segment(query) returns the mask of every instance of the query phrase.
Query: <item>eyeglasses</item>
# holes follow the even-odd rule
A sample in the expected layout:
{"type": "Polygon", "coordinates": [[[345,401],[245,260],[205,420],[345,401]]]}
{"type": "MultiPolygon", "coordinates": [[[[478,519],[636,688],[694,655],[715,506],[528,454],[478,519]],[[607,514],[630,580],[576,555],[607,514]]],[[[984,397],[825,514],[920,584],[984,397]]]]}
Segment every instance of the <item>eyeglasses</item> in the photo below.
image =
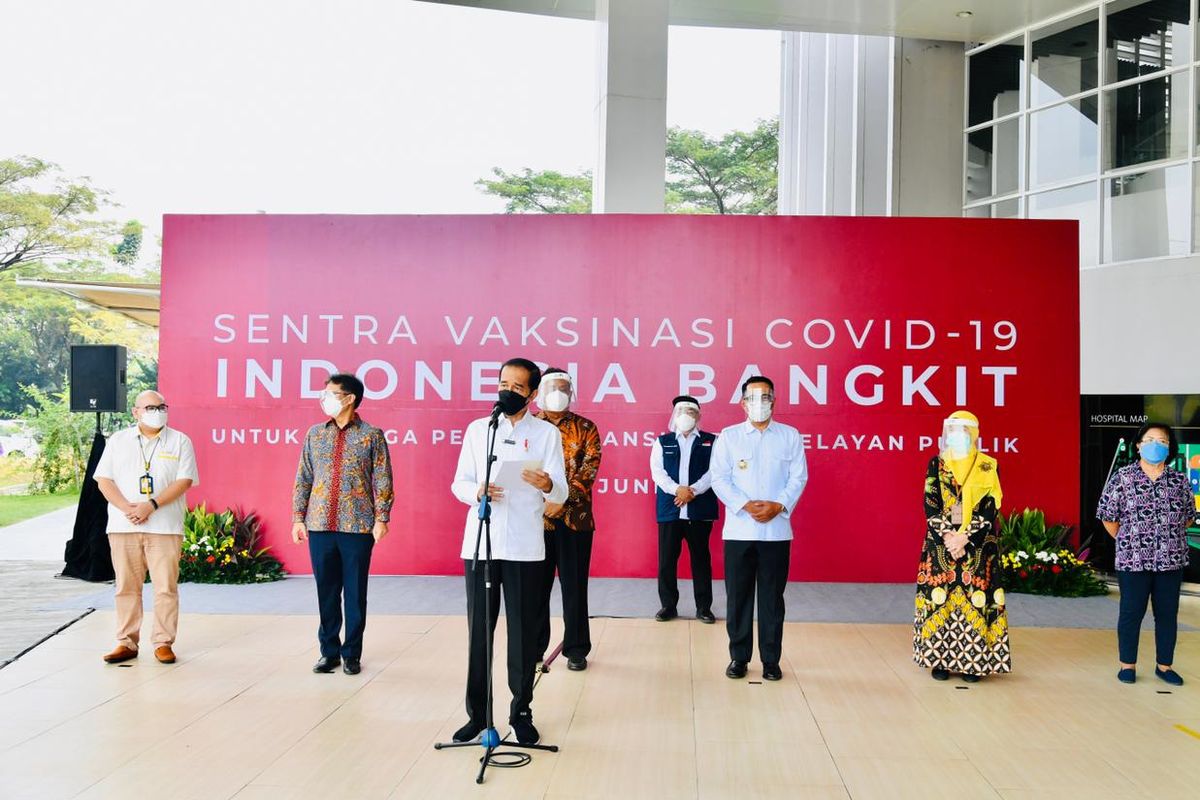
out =
{"type": "Polygon", "coordinates": [[[321,392],[321,396],[329,396],[339,398],[339,399],[348,395],[348,393],[340,391],[326,389],[321,392]]]}
{"type": "Polygon", "coordinates": [[[166,412],[168,409],[168,405],[164,403],[159,405],[150,405],[142,407],[144,411],[159,411],[166,412]]]}
{"type": "Polygon", "coordinates": [[[774,402],[775,398],[773,394],[765,393],[767,394],[752,395],[748,394],[743,396],[743,400],[752,402],[758,400],[765,402],[772,403],[774,402]]]}

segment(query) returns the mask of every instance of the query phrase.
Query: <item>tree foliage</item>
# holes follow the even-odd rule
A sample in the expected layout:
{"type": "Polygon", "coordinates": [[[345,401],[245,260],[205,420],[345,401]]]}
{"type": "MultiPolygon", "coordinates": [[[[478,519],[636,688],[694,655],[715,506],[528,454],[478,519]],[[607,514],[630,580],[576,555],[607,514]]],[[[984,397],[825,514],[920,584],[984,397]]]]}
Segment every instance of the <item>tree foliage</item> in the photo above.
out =
{"type": "Polygon", "coordinates": [[[86,469],[94,420],[90,414],[72,413],[69,408],[69,386],[56,393],[48,393],[30,385],[25,391],[30,401],[30,411],[24,416],[30,423],[40,447],[35,466],[36,479],[32,491],[51,493],[80,486],[86,469]]]}
{"type": "Polygon", "coordinates": [[[142,224],[134,219],[126,223],[120,232],[121,240],[112,247],[111,253],[113,260],[125,267],[131,267],[136,263],[141,249],[144,228],[142,224]]]}
{"type": "Polygon", "coordinates": [[[752,131],[733,131],[718,138],[709,136],[700,131],[672,128],[668,133],[667,150],[668,194],[673,201],[671,210],[676,213],[746,214],[763,215],[777,213],[778,120],[761,120],[752,131]]]}
{"type": "MultiPolygon", "coordinates": [[[[731,132],[717,138],[699,131],[672,127],[667,132],[665,210],[670,213],[715,214],[777,214],[778,120],[760,120],[752,130],[731,132]]],[[[494,167],[492,177],[475,182],[484,193],[505,199],[505,213],[590,213],[592,204],[592,173],[588,171],[571,174],[551,170],[535,171],[528,167],[513,173],[494,167]]]]}
{"type": "Polygon", "coordinates": [[[104,202],[105,194],[91,187],[86,179],[70,180],[63,177],[56,165],[36,158],[18,157],[0,160],[0,273],[20,265],[90,256],[104,252],[105,241],[112,233],[111,223],[92,218],[104,202]]]}
{"type": "Polygon", "coordinates": [[[505,199],[505,213],[590,213],[592,204],[592,173],[588,171],[572,175],[549,170],[535,172],[528,168],[512,173],[493,167],[493,179],[481,179],[475,182],[484,192],[505,199]]]}

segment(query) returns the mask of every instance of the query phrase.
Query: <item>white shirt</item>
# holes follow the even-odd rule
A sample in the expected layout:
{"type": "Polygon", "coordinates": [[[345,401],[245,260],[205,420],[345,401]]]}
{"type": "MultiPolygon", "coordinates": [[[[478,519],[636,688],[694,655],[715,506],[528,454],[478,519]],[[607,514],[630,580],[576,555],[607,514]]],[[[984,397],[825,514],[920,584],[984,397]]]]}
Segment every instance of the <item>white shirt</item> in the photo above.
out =
{"type": "MultiPolygon", "coordinates": [[[[690,482],[690,460],[692,444],[699,439],[700,428],[696,428],[687,435],[675,431],[675,437],[680,449],[679,482],[673,481],[665,469],[661,441],[656,439],[652,447],[650,465],[652,477],[656,486],[672,497],[680,486],[689,486],[698,496],[711,488],[711,471],[705,473],[694,484],[690,482]]],[[[688,520],[688,503],[679,508],[679,516],[681,520],[688,520]]]]}
{"type": "MultiPolygon", "coordinates": [[[[493,483],[503,461],[539,461],[553,483],[551,490],[545,494],[529,484],[507,488],[501,500],[491,502],[491,543],[493,560],[540,561],[545,558],[543,514],[546,502],[561,504],[567,499],[568,491],[561,434],[554,424],[534,417],[528,410],[515,426],[507,416],[501,415],[496,433],[495,452],[497,460],[492,466],[493,483]]],[[[466,518],[461,555],[466,561],[474,558],[478,525],[479,493],[485,474],[489,417],[474,420],[467,428],[451,488],[454,495],[470,507],[466,518]]],[[[485,543],[480,541],[480,558],[485,557],[485,543]]]]}
{"type": "Polygon", "coordinates": [[[723,530],[723,540],[783,541],[792,539],[791,515],[807,482],[808,474],[802,442],[796,428],[772,420],[764,431],[760,431],[748,421],[725,428],[719,435],[715,445],[710,468],[713,489],[727,509],[723,530]],[[773,501],[785,506],[783,511],[768,523],[759,523],[742,507],[750,501],[773,501]]]}
{"type": "MultiPolygon", "coordinates": [[[[170,427],[164,427],[155,438],[148,438],[140,434],[138,427],[134,426],[114,433],[109,437],[94,474],[95,479],[107,478],[113,481],[123,496],[131,503],[144,502],[148,497],[140,492],[140,479],[145,473],[146,458],[150,461],[149,473],[153,479],[154,497],[162,493],[171,483],[181,479],[191,479],[193,487],[199,483],[193,446],[188,436],[170,427]]],[[[109,503],[107,533],[182,534],[186,509],[186,492],[172,502],[163,504],[141,525],[131,524],[122,511],[109,503]]]]}

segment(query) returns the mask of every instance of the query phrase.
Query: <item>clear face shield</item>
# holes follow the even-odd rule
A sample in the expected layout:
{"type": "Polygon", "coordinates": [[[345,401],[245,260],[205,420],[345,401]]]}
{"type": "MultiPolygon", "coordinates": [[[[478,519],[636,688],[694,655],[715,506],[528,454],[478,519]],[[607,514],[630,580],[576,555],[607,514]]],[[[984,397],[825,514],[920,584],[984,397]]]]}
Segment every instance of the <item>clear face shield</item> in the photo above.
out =
{"type": "Polygon", "coordinates": [[[943,447],[942,456],[956,459],[966,458],[975,447],[978,434],[978,426],[969,420],[951,417],[944,420],[941,439],[943,447]]]}
{"type": "Polygon", "coordinates": [[[772,390],[763,385],[754,385],[747,388],[743,396],[743,403],[749,419],[753,422],[764,422],[771,417],[775,398],[772,390]]]}
{"type": "Polygon", "coordinates": [[[567,410],[573,397],[573,389],[571,377],[564,373],[553,373],[543,378],[539,394],[538,405],[546,411],[557,413],[567,410]]]}
{"type": "Polygon", "coordinates": [[[700,410],[698,404],[682,401],[674,406],[667,430],[678,433],[688,434],[697,427],[700,416],[700,410]]]}

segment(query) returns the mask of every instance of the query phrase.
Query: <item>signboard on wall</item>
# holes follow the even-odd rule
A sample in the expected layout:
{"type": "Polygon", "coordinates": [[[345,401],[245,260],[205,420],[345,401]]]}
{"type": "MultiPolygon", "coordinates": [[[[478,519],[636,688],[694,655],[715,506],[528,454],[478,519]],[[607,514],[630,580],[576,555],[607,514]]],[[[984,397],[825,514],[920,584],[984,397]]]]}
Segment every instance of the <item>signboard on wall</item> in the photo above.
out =
{"type": "Polygon", "coordinates": [[[290,492],[304,432],[322,418],[316,397],[329,370],[356,372],[368,386],[361,416],[388,432],[398,489],[391,534],[376,551],[372,570],[379,574],[457,574],[465,508],[448,491],[463,430],[492,407],[500,362],[516,355],[564,368],[576,375],[577,411],[597,421],[604,438],[604,459],[595,489],[597,528],[592,575],[653,577],[657,546],[649,445],[665,429],[673,396],[690,393],[703,401],[702,429],[716,431],[743,418],[737,402],[744,377],[761,372],[776,381],[776,418],[801,430],[812,476],[794,518],[793,580],[904,581],[912,579],[923,533],[921,495],[926,462],[936,452],[942,418],[963,407],[981,417],[983,448],[999,460],[1006,506],[1041,506],[1053,520],[1077,522],[1078,282],[1075,226],[1070,222],[944,219],[663,216],[169,216],[165,219],[160,376],[175,424],[195,441],[202,481],[189,500],[256,510],[266,521],[267,540],[291,571],[309,572],[307,552],[290,544],[290,492]]]}

